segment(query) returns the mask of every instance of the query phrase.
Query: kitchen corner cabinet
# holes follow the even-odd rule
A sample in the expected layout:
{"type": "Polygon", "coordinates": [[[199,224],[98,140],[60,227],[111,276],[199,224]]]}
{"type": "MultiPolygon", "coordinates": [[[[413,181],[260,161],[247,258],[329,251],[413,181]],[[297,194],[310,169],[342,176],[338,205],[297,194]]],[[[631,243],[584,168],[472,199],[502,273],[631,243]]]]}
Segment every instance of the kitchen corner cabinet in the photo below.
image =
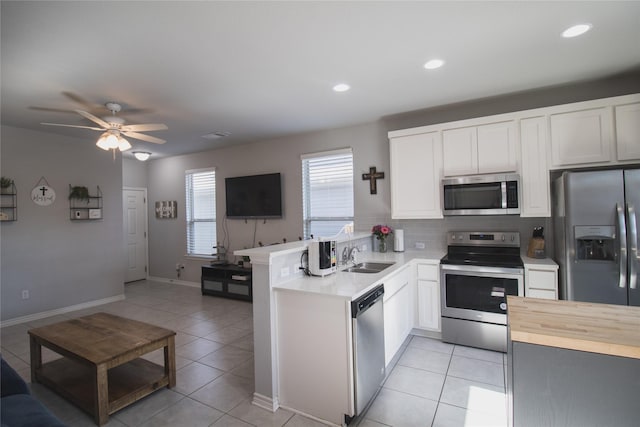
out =
{"type": "Polygon", "coordinates": [[[622,161],[631,160],[640,160],[640,103],[616,106],[615,111],[616,136],[617,150],[617,159],[622,161]]]}
{"type": "Polygon", "coordinates": [[[547,122],[545,117],[534,117],[520,120],[521,171],[521,217],[551,217],[550,198],[550,187],[547,163],[547,122]]]}
{"type": "Polygon", "coordinates": [[[517,142],[515,121],[511,120],[506,122],[493,123],[477,126],[442,130],[443,158],[443,176],[452,176],[504,172],[513,172],[517,170],[517,142]]]}
{"type": "Polygon", "coordinates": [[[17,191],[14,181],[9,186],[0,190],[0,221],[17,221],[17,191]]]}
{"type": "Polygon", "coordinates": [[[440,322],[441,318],[440,286],[439,281],[439,264],[417,262],[417,299],[418,309],[417,328],[438,332],[442,331],[441,330],[440,322]]]}
{"type": "Polygon", "coordinates": [[[392,219],[415,219],[442,218],[440,183],[442,166],[442,145],[439,132],[390,137],[392,219]]]}
{"type": "Polygon", "coordinates": [[[411,287],[409,285],[409,266],[405,267],[384,281],[385,292],[383,301],[384,323],[385,357],[385,366],[388,366],[410,333],[414,323],[412,310],[410,310],[412,299],[411,287]]]}
{"type": "Polygon", "coordinates": [[[558,265],[550,259],[541,259],[541,260],[525,257],[523,257],[525,269],[525,296],[534,298],[558,300],[558,265]]]}
{"type": "MultiPolygon", "coordinates": [[[[100,188],[98,185],[95,195],[90,195],[85,199],[81,199],[73,197],[69,199],[70,215],[70,220],[74,221],[93,220],[101,220],[103,217],[103,196],[100,188]]],[[[71,185],[70,190],[71,192],[71,185]]]]}
{"type": "Polygon", "coordinates": [[[613,110],[609,107],[602,107],[559,113],[550,115],[550,133],[551,159],[552,167],[587,165],[594,163],[608,162],[612,160],[613,128],[613,110]]]}

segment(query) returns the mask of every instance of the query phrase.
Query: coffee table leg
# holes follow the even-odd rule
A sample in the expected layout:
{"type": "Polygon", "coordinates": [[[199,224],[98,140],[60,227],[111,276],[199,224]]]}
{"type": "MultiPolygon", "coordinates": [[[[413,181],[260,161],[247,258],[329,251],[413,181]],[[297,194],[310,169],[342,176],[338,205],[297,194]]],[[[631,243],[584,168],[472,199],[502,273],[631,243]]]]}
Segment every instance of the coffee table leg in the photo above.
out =
{"type": "Polygon", "coordinates": [[[95,386],[96,393],[94,406],[95,408],[95,420],[98,425],[102,425],[107,423],[109,415],[108,377],[106,365],[96,365],[95,386]]]}
{"type": "Polygon", "coordinates": [[[31,382],[36,384],[37,380],[37,372],[41,371],[42,366],[41,347],[40,343],[32,336],[30,336],[30,356],[31,378],[31,382]]]}
{"type": "Polygon", "coordinates": [[[167,344],[164,348],[164,363],[165,375],[168,375],[169,381],[168,388],[174,388],[176,384],[176,374],[175,351],[175,336],[172,336],[167,339],[167,344]]]}

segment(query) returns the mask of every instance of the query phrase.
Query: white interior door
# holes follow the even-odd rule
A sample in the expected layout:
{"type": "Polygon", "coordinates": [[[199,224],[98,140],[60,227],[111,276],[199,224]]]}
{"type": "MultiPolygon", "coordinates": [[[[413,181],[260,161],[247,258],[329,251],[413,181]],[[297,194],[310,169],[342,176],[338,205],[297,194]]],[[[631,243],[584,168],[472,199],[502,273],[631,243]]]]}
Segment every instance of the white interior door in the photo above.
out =
{"type": "Polygon", "coordinates": [[[147,278],[147,234],[146,230],[147,226],[146,189],[123,189],[123,219],[126,249],[126,265],[125,282],[129,282],[147,278]]]}

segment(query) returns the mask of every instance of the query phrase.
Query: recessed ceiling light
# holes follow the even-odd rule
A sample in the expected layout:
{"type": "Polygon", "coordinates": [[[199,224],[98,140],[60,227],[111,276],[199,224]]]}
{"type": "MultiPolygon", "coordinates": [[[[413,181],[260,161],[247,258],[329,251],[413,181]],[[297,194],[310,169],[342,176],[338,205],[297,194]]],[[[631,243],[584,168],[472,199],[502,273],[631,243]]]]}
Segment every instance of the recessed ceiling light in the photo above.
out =
{"type": "Polygon", "coordinates": [[[227,137],[231,135],[231,133],[226,131],[216,131],[208,134],[202,135],[202,138],[210,140],[212,140],[227,137]]]}
{"type": "Polygon", "coordinates": [[[428,69],[430,70],[439,68],[445,64],[444,60],[438,59],[434,59],[430,60],[424,64],[424,68],[428,69]]]}
{"type": "Polygon", "coordinates": [[[590,30],[592,27],[592,25],[587,23],[585,24],[581,24],[575,25],[569,28],[562,32],[562,36],[566,38],[570,38],[578,36],[583,34],[590,30]]]}
{"type": "Polygon", "coordinates": [[[337,92],[344,92],[350,90],[350,86],[349,85],[344,83],[339,83],[341,84],[336,84],[333,88],[334,91],[337,92]]]}

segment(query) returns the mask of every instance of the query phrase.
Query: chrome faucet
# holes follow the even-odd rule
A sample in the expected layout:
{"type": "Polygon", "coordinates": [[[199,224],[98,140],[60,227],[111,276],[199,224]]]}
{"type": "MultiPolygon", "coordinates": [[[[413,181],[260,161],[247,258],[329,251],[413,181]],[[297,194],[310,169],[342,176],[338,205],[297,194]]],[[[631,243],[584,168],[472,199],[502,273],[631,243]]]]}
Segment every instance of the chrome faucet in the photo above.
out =
{"type": "Polygon", "coordinates": [[[359,248],[357,246],[353,246],[349,249],[348,256],[348,260],[354,263],[355,265],[355,252],[360,252],[359,248]]]}

